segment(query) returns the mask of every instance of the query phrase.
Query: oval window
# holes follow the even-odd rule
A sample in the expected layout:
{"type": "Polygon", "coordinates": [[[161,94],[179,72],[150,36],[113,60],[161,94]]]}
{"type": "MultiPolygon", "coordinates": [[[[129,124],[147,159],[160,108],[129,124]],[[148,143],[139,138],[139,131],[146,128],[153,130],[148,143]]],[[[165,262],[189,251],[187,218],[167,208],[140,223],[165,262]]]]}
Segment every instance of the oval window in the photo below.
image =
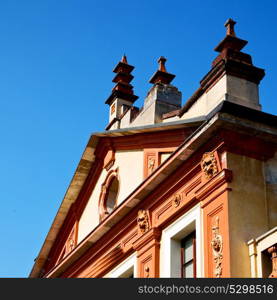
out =
{"type": "Polygon", "coordinates": [[[116,202],[118,194],[119,186],[119,182],[117,178],[115,177],[114,177],[111,182],[108,189],[107,194],[106,200],[105,203],[106,212],[109,214],[112,212],[116,205],[116,202]]]}

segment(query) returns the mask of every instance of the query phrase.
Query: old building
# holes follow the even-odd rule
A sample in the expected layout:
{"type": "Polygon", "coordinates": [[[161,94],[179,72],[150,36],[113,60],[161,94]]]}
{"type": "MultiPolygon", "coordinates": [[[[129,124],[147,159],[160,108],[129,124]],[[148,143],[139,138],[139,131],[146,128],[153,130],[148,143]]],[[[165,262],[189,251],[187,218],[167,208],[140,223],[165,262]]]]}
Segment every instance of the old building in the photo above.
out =
{"type": "Polygon", "coordinates": [[[264,70],[255,66],[250,55],[241,51],[248,42],[237,37],[234,30],[235,21],[229,19],[225,25],[228,33],[215,49],[218,53],[209,71],[200,82],[199,87],[182,107],[182,93],[171,83],[175,76],[167,71],[164,56],[158,59],[158,69],[150,80],[153,85],[146,97],[142,109],[133,105],[137,98],[131,84],[133,66],[128,63],[125,55],[115,68],[114,87],[106,102],[109,107],[109,122],[104,132],[93,134],[90,138],[71,182],[31,272],[30,277],[247,277],[277,277],[277,116],[262,112],[259,96],[259,84],[265,74],[264,70]]]}

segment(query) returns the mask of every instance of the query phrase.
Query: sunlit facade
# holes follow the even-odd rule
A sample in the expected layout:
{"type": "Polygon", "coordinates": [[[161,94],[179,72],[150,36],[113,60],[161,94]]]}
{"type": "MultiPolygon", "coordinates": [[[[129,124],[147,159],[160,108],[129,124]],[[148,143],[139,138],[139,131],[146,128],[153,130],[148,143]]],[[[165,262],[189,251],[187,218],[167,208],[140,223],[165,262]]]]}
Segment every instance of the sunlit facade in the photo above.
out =
{"type": "Polygon", "coordinates": [[[203,78],[194,94],[182,104],[182,93],[171,83],[175,76],[167,71],[164,56],[158,59],[158,69],[150,80],[152,86],[145,99],[143,107],[139,108],[134,105],[137,98],[131,85],[133,66],[129,64],[125,55],[114,69],[114,87],[106,102],[109,107],[109,122],[104,131],[91,136],[63,200],[31,272],[30,277],[79,277],[83,278],[94,277],[114,278],[153,277],[277,277],[277,117],[262,111],[259,95],[259,84],[265,74],[264,70],[253,65],[251,56],[241,51],[248,42],[237,37],[234,30],[235,21],[229,19],[226,23],[227,34],[215,49],[218,53],[209,71],[203,78]]]}

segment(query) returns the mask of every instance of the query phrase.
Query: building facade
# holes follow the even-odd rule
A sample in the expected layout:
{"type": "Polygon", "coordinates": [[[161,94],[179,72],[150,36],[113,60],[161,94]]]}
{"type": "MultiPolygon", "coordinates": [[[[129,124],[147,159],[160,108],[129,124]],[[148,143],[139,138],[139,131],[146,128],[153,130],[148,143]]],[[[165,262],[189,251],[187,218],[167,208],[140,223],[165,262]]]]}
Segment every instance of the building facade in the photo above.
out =
{"type": "Polygon", "coordinates": [[[241,51],[248,42],[237,37],[234,28],[235,22],[230,19],[225,24],[227,34],[215,49],[218,53],[209,71],[200,82],[200,86],[182,107],[182,93],[171,83],[175,76],[167,71],[164,57],[160,57],[158,69],[150,80],[153,85],[146,97],[142,109],[133,105],[137,98],[131,84],[133,66],[128,63],[125,55],[115,68],[114,87],[106,102],[109,107],[109,123],[104,131],[91,136],[63,200],[33,267],[29,277],[62,278],[75,277],[102,277],[106,278],[123,277],[185,277],[277,277],[277,116],[262,112],[259,96],[259,84],[265,74],[264,70],[253,65],[251,56],[241,51]]]}

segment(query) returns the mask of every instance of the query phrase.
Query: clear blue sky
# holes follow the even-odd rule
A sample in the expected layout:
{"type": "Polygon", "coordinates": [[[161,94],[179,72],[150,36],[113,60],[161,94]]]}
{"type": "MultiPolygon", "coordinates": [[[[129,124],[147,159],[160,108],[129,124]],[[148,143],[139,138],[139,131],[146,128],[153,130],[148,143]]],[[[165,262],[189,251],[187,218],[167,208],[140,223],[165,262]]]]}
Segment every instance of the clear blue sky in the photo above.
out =
{"type": "Polygon", "coordinates": [[[224,21],[230,17],[237,21],[236,30],[238,36],[249,41],[244,51],[252,55],[254,65],[266,69],[266,76],[260,86],[260,99],[265,111],[276,115],[277,109],[276,89],[277,81],[277,50],[276,1],[204,1],[150,0],[130,1],[56,0],[32,1],[11,0],[0,2],[0,126],[1,145],[0,149],[1,165],[0,182],[1,186],[0,253],[0,277],[27,277],[49,229],[91,133],[104,130],[108,120],[108,108],[104,103],[112,88],[113,69],[123,53],[127,54],[129,63],[135,66],[133,83],[135,92],[140,98],[137,103],[140,107],[150,85],[148,81],[157,67],[157,58],[162,55],[168,58],[167,69],[177,76],[173,82],[183,93],[183,103],[198,87],[200,79],[209,71],[211,62],[216,55],[213,49],[225,35],[224,21]]]}

